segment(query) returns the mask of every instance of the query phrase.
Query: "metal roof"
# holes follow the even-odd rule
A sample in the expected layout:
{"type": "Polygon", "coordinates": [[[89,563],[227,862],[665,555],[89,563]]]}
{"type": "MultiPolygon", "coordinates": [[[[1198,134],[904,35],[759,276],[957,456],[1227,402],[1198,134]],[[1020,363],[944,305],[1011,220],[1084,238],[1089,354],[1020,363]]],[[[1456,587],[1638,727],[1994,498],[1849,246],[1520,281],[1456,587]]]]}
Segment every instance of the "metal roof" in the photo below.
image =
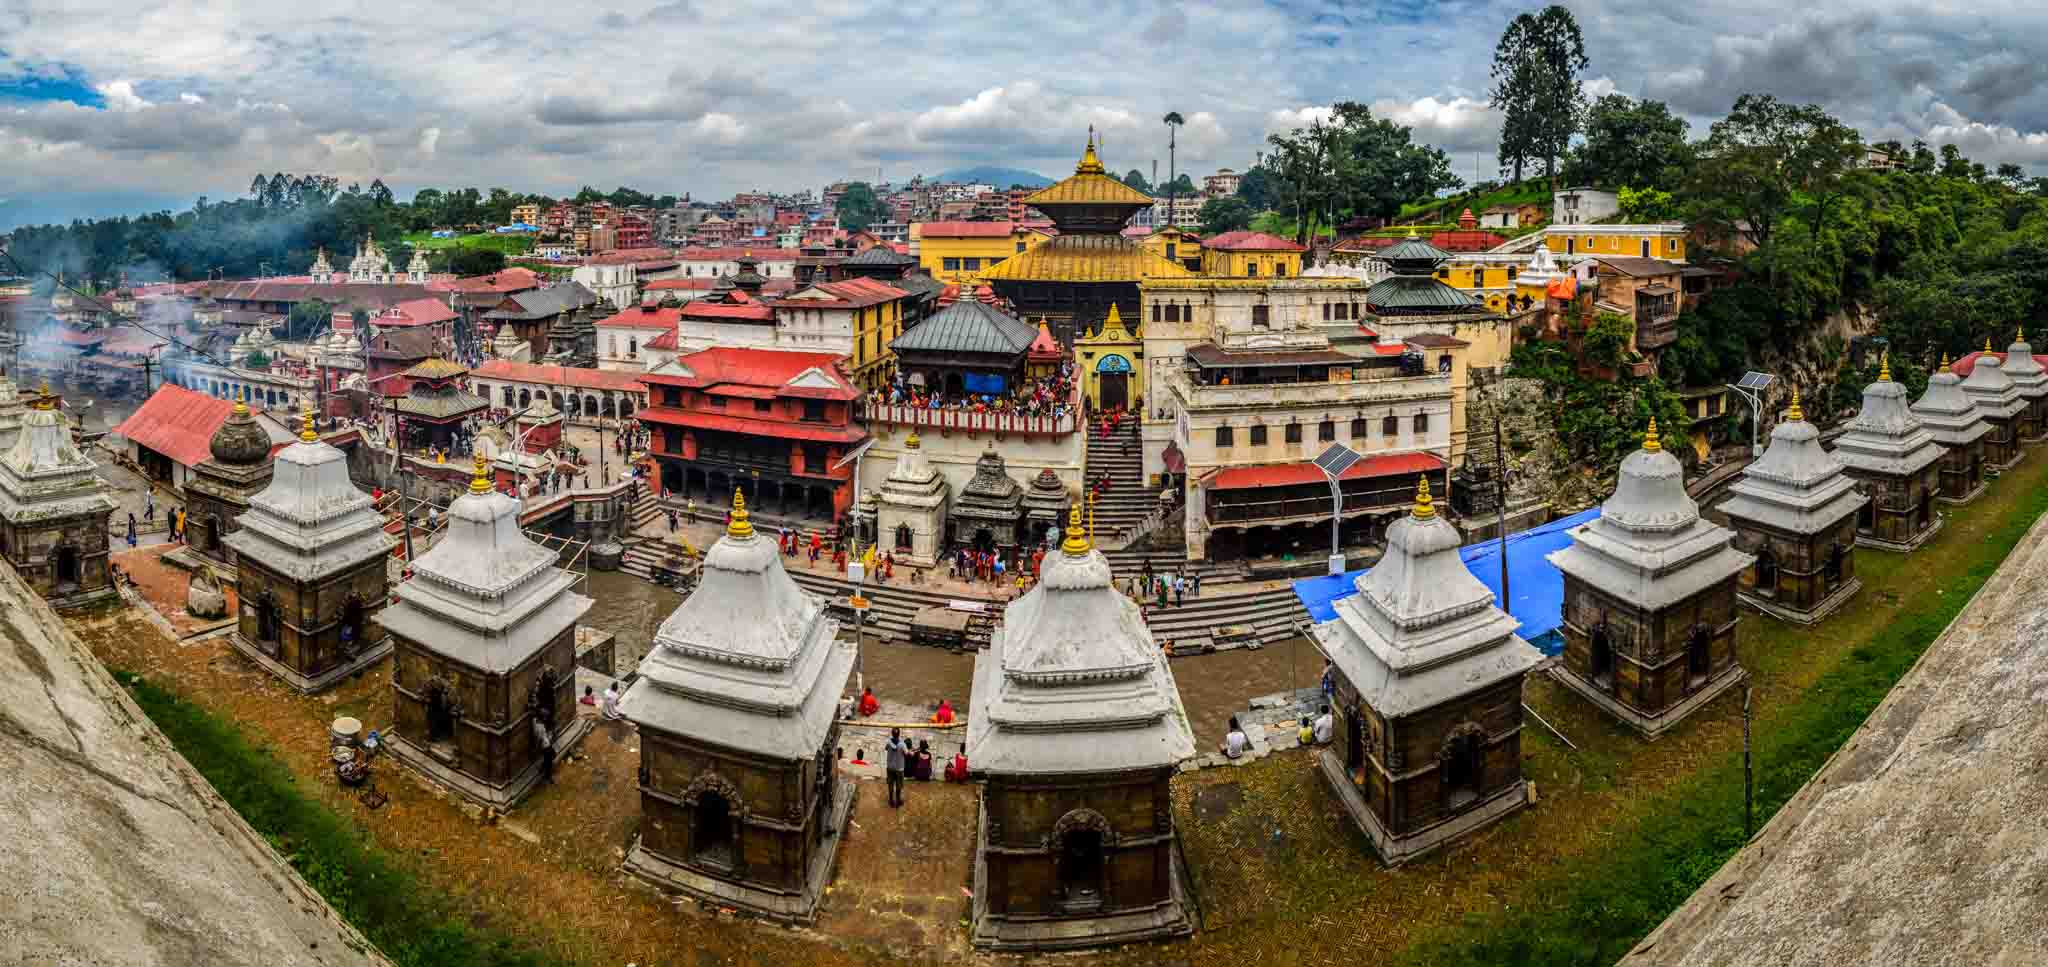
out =
{"type": "Polygon", "coordinates": [[[907,352],[1013,355],[1028,351],[1038,331],[1027,323],[977,301],[960,301],[936,313],[890,343],[891,351],[900,354],[907,352]]]}
{"type": "Polygon", "coordinates": [[[866,266],[896,266],[914,264],[918,262],[917,258],[897,253],[883,246],[876,245],[843,260],[841,265],[866,266]]]}
{"type": "Polygon", "coordinates": [[[1366,293],[1366,301],[1373,309],[1440,309],[1453,310],[1483,308],[1483,304],[1473,296],[1432,277],[1393,276],[1373,284],[1366,293]]]}
{"type": "Polygon", "coordinates": [[[1389,262],[1408,261],[1421,261],[1440,262],[1452,258],[1450,254],[1419,238],[1409,237],[1379,251],[1379,257],[1389,262]]]}
{"type": "Polygon", "coordinates": [[[1179,278],[1193,275],[1186,268],[1117,235],[1071,234],[1050,238],[983,271],[983,279],[993,281],[1135,282],[1153,278],[1179,278]]]}

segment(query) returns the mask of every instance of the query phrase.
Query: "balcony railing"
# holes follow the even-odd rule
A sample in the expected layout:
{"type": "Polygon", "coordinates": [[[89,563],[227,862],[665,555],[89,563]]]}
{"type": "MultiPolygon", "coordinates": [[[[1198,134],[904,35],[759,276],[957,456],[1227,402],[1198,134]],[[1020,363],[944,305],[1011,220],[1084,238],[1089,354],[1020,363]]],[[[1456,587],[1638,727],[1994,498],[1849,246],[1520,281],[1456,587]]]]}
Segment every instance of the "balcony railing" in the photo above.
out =
{"type": "Polygon", "coordinates": [[[1078,427],[1078,411],[1071,405],[1064,416],[1033,416],[1011,412],[980,412],[951,408],[933,409],[905,405],[861,403],[857,409],[858,419],[867,423],[915,427],[922,433],[928,430],[947,432],[1019,434],[1032,435],[1061,435],[1073,433],[1078,427]]]}
{"type": "Polygon", "coordinates": [[[1449,395],[1451,391],[1450,375],[1432,372],[1414,376],[1401,375],[1399,369],[1388,367],[1362,371],[1373,375],[1344,381],[1218,385],[1196,384],[1183,373],[1174,373],[1171,379],[1180,396],[1193,408],[1287,404],[1325,404],[1340,405],[1402,399],[1415,399],[1422,395],[1449,395]]]}

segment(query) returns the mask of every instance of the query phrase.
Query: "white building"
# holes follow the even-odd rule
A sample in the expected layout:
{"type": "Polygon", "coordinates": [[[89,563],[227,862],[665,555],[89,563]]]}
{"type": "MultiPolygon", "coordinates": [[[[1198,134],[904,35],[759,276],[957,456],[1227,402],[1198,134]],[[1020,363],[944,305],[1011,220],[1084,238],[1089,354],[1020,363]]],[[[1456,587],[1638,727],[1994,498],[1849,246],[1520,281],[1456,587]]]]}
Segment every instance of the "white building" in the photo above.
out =
{"type": "Polygon", "coordinates": [[[1577,187],[1557,190],[1553,194],[1553,206],[1552,225],[1577,225],[1593,223],[1620,213],[1618,196],[1615,192],[1587,187],[1577,187]]]}
{"type": "Polygon", "coordinates": [[[576,267],[572,272],[572,279],[615,307],[629,306],[638,299],[639,279],[637,266],[629,262],[587,264],[576,267]]]}

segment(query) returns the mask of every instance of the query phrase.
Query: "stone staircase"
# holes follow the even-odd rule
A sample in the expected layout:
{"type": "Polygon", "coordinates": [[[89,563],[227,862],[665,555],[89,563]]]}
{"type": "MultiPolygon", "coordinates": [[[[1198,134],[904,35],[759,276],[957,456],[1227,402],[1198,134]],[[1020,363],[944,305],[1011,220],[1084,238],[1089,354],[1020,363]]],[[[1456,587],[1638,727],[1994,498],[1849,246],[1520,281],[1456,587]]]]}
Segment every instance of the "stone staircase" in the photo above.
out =
{"type": "Polygon", "coordinates": [[[1158,509],[1158,494],[1148,488],[1143,469],[1139,420],[1127,419],[1123,428],[1104,437],[1097,426],[1089,429],[1085,465],[1085,481],[1089,484],[1106,471],[1112,485],[1096,502],[1094,532],[1105,539],[1139,523],[1158,509]]]}
{"type": "MultiPolygon", "coordinates": [[[[1148,622],[1156,640],[1173,642],[1177,658],[1211,651],[1274,644],[1295,636],[1294,622],[1307,622],[1307,614],[1289,586],[1269,590],[1222,587],[1177,607],[1149,610],[1148,622]]],[[[865,633],[890,640],[908,642],[913,618],[922,608],[946,605],[957,597],[941,590],[899,581],[886,585],[868,584],[864,592],[872,605],[865,622],[865,633]]],[[[810,570],[798,565],[787,571],[799,585],[842,607],[853,585],[836,571],[810,570]]],[[[1001,602],[991,602],[991,608],[1000,612],[1001,602]]]]}

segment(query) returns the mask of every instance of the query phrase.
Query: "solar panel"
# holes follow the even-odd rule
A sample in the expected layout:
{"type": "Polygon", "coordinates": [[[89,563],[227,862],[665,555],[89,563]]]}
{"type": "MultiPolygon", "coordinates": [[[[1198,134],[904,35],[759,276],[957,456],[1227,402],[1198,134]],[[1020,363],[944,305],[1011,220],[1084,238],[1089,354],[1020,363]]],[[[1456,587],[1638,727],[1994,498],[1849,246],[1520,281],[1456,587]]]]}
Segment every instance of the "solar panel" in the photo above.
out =
{"type": "Polygon", "coordinates": [[[1343,444],[1332,444],[1313,461],[1323,472],[1333,478],[1339,477],[1363,457],[1343,444]]]}
{"type": "Polygon", "coordinates": [[[1775,381],[1775,377],[1771,374],[1753,371],[1745,372],[1744,376],[1737,385],[1744,389],[1763,390],[1775,381]]]}

